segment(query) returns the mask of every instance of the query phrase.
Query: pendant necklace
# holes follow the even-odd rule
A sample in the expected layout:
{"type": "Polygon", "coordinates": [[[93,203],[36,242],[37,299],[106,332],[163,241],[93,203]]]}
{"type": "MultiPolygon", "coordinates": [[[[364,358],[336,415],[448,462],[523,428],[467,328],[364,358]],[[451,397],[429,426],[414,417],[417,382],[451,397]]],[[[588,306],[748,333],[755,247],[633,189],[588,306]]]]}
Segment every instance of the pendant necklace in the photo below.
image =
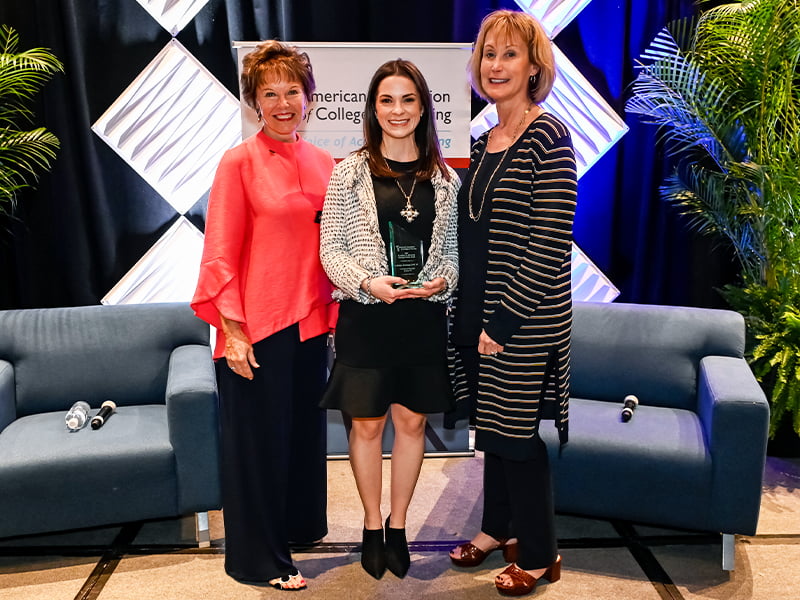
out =
{"type": "Polygon", "coordinates": [[[473,222],[478,222],[481,217],[488,189],[498,170],[503,163],[511,147],[516,141],[519,130],[532,108],[533,104],[529,104],[522,117],[516,126],[511,139],[511,143],[507,146],[495,168],[492,172],[483,191],[479,208],[476,215],[473,210],[473,193],[474,183],[480,170],[489,145],[494,127],[489,132],[485,148],[470,183],[468,198],[468,213],[473,222]]]}
{"type": "MultiPolygon", "coordinates": [[[[413,205],[411,201],[415,188],[417,179],[416,174],[414,172],[412,185],[409,193],[407,194],[399,182],[399,177],[394,179],[395,182],[401,193],[406,200],[406,204],[400,213],[406,220],[409,223],[413,222],[416,217],[419,216],[419,212],[413,205]]],[[[392,171],[388,164],[384,156],[384,162],[389,170],[392,171]]]]}

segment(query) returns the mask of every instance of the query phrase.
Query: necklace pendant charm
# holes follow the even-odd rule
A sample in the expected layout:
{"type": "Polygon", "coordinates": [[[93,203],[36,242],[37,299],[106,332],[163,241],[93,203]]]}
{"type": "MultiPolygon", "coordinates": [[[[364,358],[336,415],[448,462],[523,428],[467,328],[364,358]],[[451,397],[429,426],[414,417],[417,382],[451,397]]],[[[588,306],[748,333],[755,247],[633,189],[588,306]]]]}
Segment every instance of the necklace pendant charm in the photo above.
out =
{"type": "Polygon", "coordinates": [[[409,201],[407,201],[406,205],[403,210],[400,211],[401,216],[403,216],[406,220],[409,223],[413,222],[418,215],[419,217],[419,213],[409,201]]]}

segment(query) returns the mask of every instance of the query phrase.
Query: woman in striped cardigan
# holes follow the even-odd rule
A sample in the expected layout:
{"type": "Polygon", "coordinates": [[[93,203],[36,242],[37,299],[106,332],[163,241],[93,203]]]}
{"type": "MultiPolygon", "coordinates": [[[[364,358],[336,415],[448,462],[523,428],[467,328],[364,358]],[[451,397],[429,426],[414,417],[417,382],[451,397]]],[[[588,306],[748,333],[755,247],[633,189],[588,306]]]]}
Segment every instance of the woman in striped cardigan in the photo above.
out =
{"type": "Polygon", "coordinates": [[[472,541],[452,549],[451,561],[458,566],[475,566],[494,550],[501,549],[510,566],[494,580],[498,591],[509,596],[532,592],[541,577],[555,582],[560,576],[560,557],[557,553],[552,492],[547,450],[538,433],[541,419],[555,419],[562,445],[567,439],[567,413],[571,319],[571,264],[572,227],[576,201],[576,168],[570,136],[564,124],[538,106],[551,90],[555,76],[554,57],[547,37],[537,20],[525,13],[504,10],[492,13],[483,20],[470,63],[471,84],[478,94],[496,105],[499,122],[473,145],[471,165],[459,197],[460,280],[452,338],[457,350],[460,384],[475,405],[476,447],[484,452],[484,510],[481,530],[472,541]]]}

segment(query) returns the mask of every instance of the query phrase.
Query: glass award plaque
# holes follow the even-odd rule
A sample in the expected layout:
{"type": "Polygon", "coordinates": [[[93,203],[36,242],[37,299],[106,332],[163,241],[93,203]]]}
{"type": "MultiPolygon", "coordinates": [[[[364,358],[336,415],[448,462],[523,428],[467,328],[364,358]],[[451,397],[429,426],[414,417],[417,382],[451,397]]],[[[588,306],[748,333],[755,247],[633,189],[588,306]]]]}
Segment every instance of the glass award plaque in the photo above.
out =
{"type": "Polygon", "coordinates": [[[423,240],[396,223],[390,221],[388,225],[389,231],[389,249],[390,275],[405,279],[409,283],[402,285],[394,283],[394,287],[402,288],[421,287],[422,283],[418,279],[424,264],[424,247],[423,240]]]}

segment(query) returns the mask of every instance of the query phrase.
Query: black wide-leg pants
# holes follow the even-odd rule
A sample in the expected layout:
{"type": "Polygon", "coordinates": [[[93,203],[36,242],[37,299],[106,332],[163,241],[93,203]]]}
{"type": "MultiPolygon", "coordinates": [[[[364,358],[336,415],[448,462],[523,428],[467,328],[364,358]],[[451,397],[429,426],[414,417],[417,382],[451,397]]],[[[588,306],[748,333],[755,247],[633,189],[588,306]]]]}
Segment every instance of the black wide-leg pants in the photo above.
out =
{"type": "Polygon", "coordinates": [[[319,540],[327,534],[326,508],[327,492],[326,465],[326,413],[318,405],[326,380],[327,351],[325,334],[300,343],[298,325],[292,325],[253,345],[259,368],[254,370],[252,382],[232,372],[223,358],[217,361],[221,414],[221,475],[225,546],[225,570],[231,577],[244,582],[264,582],[286,574],[293,569],[289,542],[307,543],[319,540]]]}
{"type": "Polygon", "coordinates": [[[490,453],[484,453],[484,507],[482,530],[495,539],[517,537],[519,544],[517,564],[521,569],[534,570],[547,567],[555,561],[557,556],[557,541],[555,531],[553,498],[547,450],[543,441],[537,435],[535,444],[540,448],[535,458],[521,461],[506,459],[490,453]]]}
{"type": "MultiPolygon", "coordinates": [[[[481,530],[495,539],[517,537],[519,544],[517,565],[524,570],[536,570],[550,565],[557,559],[557,543],[552,482],[546,445],[537,433],[531,441],[531,455],[522,460],[518,460],[484,451],[484,507],[481,530]]],[[[478,374],[480,361],[476,346],[457,347],[464,370],[468,393],[474,409],[478,396],[478,374]]]]}

